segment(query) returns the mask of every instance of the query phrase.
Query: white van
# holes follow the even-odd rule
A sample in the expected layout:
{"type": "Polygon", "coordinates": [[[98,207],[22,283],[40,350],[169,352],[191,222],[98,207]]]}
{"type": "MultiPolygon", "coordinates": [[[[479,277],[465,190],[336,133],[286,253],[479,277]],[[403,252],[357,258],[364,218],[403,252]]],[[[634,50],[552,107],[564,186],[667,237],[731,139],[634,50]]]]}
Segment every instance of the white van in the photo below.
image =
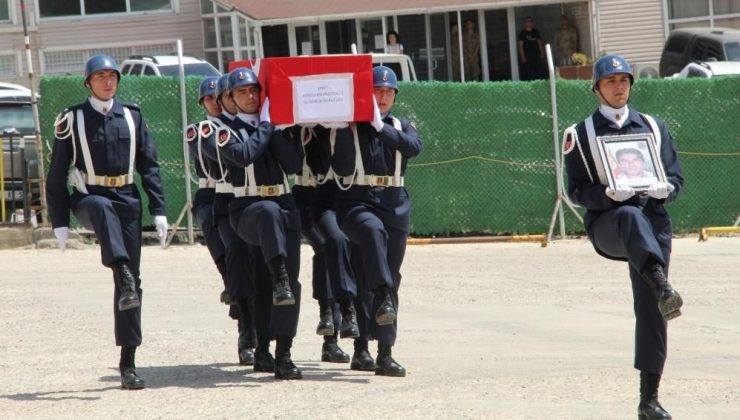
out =
{"type": "Polygon", "coordinates": [[[412,60],[408,55],[401,54],[372,53],[372,58],[373,66],[379,65],[383,65],[393,69],[396,74],[399,81],[417,81],[417,78],[412,60]]]}

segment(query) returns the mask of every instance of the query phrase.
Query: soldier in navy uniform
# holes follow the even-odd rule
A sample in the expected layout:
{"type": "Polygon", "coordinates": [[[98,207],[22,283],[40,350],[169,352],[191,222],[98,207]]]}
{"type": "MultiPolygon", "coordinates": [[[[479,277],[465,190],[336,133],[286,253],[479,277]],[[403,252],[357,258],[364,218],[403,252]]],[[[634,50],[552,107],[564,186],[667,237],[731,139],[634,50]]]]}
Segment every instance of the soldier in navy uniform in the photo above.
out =
{"type": "Polygon", "coordinates": [[[318,300],[320,312],[320,321],[316,333],[324,336],[324,342],[322,346],[322,361],[341,363],[350,362],[350,357],[337,345],[337,338],[358,338],[360,333],[354,301],[357,295],[357,288],[350,264],[350,241],[337,225],[334,201],[334,193],[337,187],[331,165],[331,143],[335,141],[336,129],[317,125],[311,128],[303,127],[300,135],[304,148],[305,159],[301,174],[297,176],[293,191],[294,196],[302,215],[301,220],[304,237],[313,237],[315,253],[322,256],[322,273],[317,273],[314,265],[313,289],[314,298],[318,300]]]}
{"type": "Polygon", "coordinates": [[[229,205],[231,225],[240,237],[253,248],[249,255],[255,268],[253,279],[258,293],[255,298],[258,344],[255,354],[255,371],[273,371],[276,379],[301,379],[302,374],[292,361],[290,351],[297,329],[301,288],[298,278],[300,259],[300,219],[286,176],[295,173],[301,168],[303,156],[300,140],[291,138],[287,132],[275,130],[269,119],[269,99],[265,100],[259,116],[261,87],[254,73],[248,68],[237,68],[229,74],[230,93],[239,111],[237,117],[228,130],[219,130],[213,137],[216,142],[206,142],[207,147],[214,148],[228,164],[235,196],[229,205]],[[276,338],[275,358],[269,352],[269,343],[271,336],[276,338]],[[267,267],[267,276],[256,271],[260,265],[267,267]]]}
{"type": "Polygon", "coordinates": [[[587,233],[597,253],[607,258],[628,262],[634,301],[636,324],[635,368],[640,371],[640,399],[638,414],[641,419],[671,419],[670,414],[658,403],[658,388],[667,353],[667,321],[681,314],[682,299],[667,281],[672,239],[671,222],[664,205],[673,201],[683,186],[683,176],[671,135],[663,122],[628,106],[631,87],[634,82],[632,69],[625,59],[617,55],[605,55],[594,64],[592,89],[600,101],[599,109],[585,120],[566,130],[563,148],[568,178],[568,194],[573,202],[586,208],[584,222],[587,233]],[[666,176],[666,182],[655,180],[646,190],[638,192],[618,179],[613,187],[608,186],[606,171],[610,170],[600,161],[596,137],[651,133],[666,176]]]}
{"type": "MultiPolygon", "coordinates": [[[[215,168],[211,168],[198,146],[198,142],[190,141],[189,146],[198,179],[198,189],[193,200],[192,211],[197,223],[203,234],[207,247],[222,278],[224,289],[219,297],[222,303],[229,304],[230,302],[227,290],[227,280],[224,245],[213,221],[213,199],[215,195],[215,185],[218,178],[216,174],[215,168]]],[[[220,122],[222,109],[216,98],[219,76],[212,76],[204,79],[201,83],[199,89],[199,104],[205,109],[207,120],[220,122]]],[[[187,132],[188,139],[195,139],[197,133],[194,126],[192,132],[187,132]]]]}
{"type": "Polygon", "coordinates": [[[228,94],[227,84],[227,76],[205,78],[200,87],[200,102],[207,112],[207,120],[189,127],[186,135],[191,152],[194,158],[196,170],[199,174],[199,184],[204,183],[209,185],[205,188],[200,188],[196,194],[193,204],[193,211],[206,239],[208,247],[223,277],[226,289],[221,295],[221,302],[230,305],[229,314],[232,319],[236,319],[239,333],[237,345],[238,360],[241,365],[252,365],[254,361],[254,349],[256,345],[256,335],[254,319],[253,286],[251,288],[251,277],[249,261],[244,260],[242,255],[247,245],[240,240],[231,227],[228,220],[228,203],[234,195],[230,189],[228,172],[223,170],[223,163],[219,162],[217,156],[209,156],[201,147],[203,131],[215,132],[215,128],[229,124],[232,120],[223,112],[220,104],[228,94]],[[239,307],[244,305],[244,311],[239,307]]]}
{"type": "Polygon", "coordinates": [[[134,169],[140,174],[143,187],[149,197],[149,211],[153,216],[160,240],[163,245],[167,230],[164,196],[155,145],[138,106],[121,102],[114,98],[121,77],[116,63],[110,56],[96,55],[88,60],[85,67],[85,85],[92,94],[85,102],[66,109],[57,117],[50,168],[47,178],[47,199],[52,226],[60,248],[65,249],[69,229],[70,209],[83,227],[93,230],[100,245],[103,265],[112,269],[114,281],[114,317],[116,345],[121,347],[120,368],[122,388],[127,389],[142,389],[146,383],[135,372],[135,350],[142,342],[141,323],[141,306],[142,294],[140,274],[142,207],[139,190],[134,183],[134,169]],[[73,187],[71,196],[67,188],[68,181],[73,187]]]}
{"type": "Polygon", "coordinates": [[[396,340],[397,330],[398,292],[401,279],[400,268],[405,254],[406,242],[410,227],[410,201],[408,193],[404,187],[404,175],[408,160],[418,155],[422,149],[422,142],[413,123],[406,119],[398,119],[390,113],[398,90],[396,74],[387,66],[378,66],[373,69],[374,96],[377,103],[375,118],[372,123],[363,122],[352,125],[349,130],[354,138],[337,140],[331,166],[336,174],[345,177],[351,177],[349,188],[341,190],[336,194],[337,216],[341,228],[354,244],[358,244],[367,288],[374,293],[370,333],[378,342],[375,374],[387,376],[405,376],[406,370],[392,358],[391,349],[396,340]]]}

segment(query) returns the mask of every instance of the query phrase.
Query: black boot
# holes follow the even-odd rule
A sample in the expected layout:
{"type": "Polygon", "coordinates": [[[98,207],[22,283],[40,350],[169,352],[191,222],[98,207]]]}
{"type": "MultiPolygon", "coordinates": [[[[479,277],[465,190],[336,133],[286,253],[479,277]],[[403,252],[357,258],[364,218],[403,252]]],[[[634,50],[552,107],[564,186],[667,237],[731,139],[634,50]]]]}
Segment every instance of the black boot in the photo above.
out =
{"type": "Polygon", "coordinates": [[[339,337],[341,338],[356,338],[360,336],[356,312],[353,302],[348,299],[340,301],[340,308],[342,315],[342,319],[339,337]]]}
{"type": "Polygon", "coordinates": [[[375,361],[370,354],[368,350],[368,341],[363,339],[354,339],[354,352],[351,361],[351,370],[366,371],[373,371],[376,369],[376,365],[375,361]]]}
{"type": "Polygon", "coordinates": [[[346,363],[350,361],[350,356],[346,353],[338,346],[336,332],[334,335],[328,336],[324,336],[324,342],[322,346],[322,354],[321,359],[323,362],[342,363],[346,363]]]}
{"type": "Polygon", "coordinates": [[[393,323],[396,318],[396,311],[391,296],[390,292],[387,286],[383,286],[375,291],[375,298],[381,301],[381,303],[375,314],[375,320],[378,325],[388,325],[393,323]]]}
{"type": "Polygon", "coordinates": [[[286,305],[295,305],[295,298],[290,286],[288,273],[285,266],[284,257],[278,256],[269,261],[268,267],[273,287],[273,305],[277,306],[286,305]]]}
{"type": "Polygon", "coordinates": [[[379,343],[378,348],[377,366],[375,370],[375,375],[398,377],[405,377],[406,373],[405,368],[398,364],[391,356],[391,346],[379,343]]]}
{"type": "Polygon", "coordinates": [[[271,373],[275,372],[275,361],[269,350],[269,344],[270,340],[269,337],[260,337],[258,339],[258,344],[254,354],[254,364],[253,368],[255,372],[267,372],[271,373]]]}
{"type": "Polygon", "coordinates": [[[136,347],[121,347],[121,356],[119,364],[119,368],[121,376],[121,385],[122,389],[135,390],[145,388],[145,381],[138,376],[135,370],[135,361],[134,363],[136,347]]]}
{"type": "Polygon", "coordinates": [[[643,277],[653,289],[655,294],[659,309],[666,321],[673,319],[681,315],[680,309],[683,303],[682,299],[678,293],[671,286],[667,280],[662,266],[658,263],[651,259],[645,266],[641,273],[643,277]]]}
{"type": "Polygon", "coordinates": [[[335,329],[333,317],[333,311],[331,307],[325,300],[319,301],[320,313],[320,320],[316,330],[316,334],[324,336],[330,336],[334,335],[335,329]]]}
{"type": "Polygon", "coordinates": [[[302,379],[302,373],[291,360],[290,349],[292,346],[293,337],[285,336],[278,336],[276,339],[276,348],[275,355],[276,353],[275,366],[275,379],[302,379]]]}
{"type": "Polygon", "coordinates": [[[239,334],[238,341],[238,352],[239,364],[245,366],[253,365],[255,360],[254,351],[256,344],[251,329],[250,315],[252,312],[248,298],[238,301],[239,312],[238,327],[239,334]]]}
{"type": "Polygon", "coordinates": [[[136,290],[135,279],[128,266],[124,261],[116,264],[112,267],[114,274],[115,285],[119,290],[120,296],[119,294],[118,307],[119,311],[124,311],[135,308],[140,306],[140,302],[136,290]]]}
{"type": "Polygon", "coordinates": [[[232,303],[229,295],[227,289],[226,265],[224,257],[222,258],[215,262],[215,263],[220,274],[222,278],[224,286],[224,290],[220,294],[219,299],[220,297],[220,302],[226,305],[231,305],[232,303]]]}
{"type": "Polygon", "coordinates": [[[658,401],[658,389],[661,376],[657,374],[649,374],[641,372],[640,375],[640,402],[638,408],[638,417],[640,420],[659,419],[672,419],[672,416],[662,407],[658,401]]]}

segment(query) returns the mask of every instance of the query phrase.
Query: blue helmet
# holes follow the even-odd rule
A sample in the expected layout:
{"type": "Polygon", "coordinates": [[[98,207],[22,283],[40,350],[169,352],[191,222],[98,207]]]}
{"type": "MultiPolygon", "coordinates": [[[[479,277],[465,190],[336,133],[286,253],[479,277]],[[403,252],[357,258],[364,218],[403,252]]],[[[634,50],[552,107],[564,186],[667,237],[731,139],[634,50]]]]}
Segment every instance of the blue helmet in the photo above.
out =
{"type": "Polygon", "coordinates": [[[225,92],[229,90],[228,87],[228,79],[229,73],[227,73],[219,77],[217,84],[217,88],[215,94],[216,98],[218,99],[225,92]]]}
{"type": "Polygon", "coordinates": [[[202,103],[203,98],[207,96],[213,96],[215,97],[218,91],[218,87],[219,77],[217,76],[211,76],[204,79],[201,83],[199,89],[199,98],[198,102],[202,103]]]}
{"type": "Polygon", "coordinates": [[[384,66],[380,65],[373,68],[373,87],[386,87],[393,88],[396,92],[398,91],[397,78],[396,74],[391,68],[384,66]]]}
{"type": "Polygon", "coordinates": [[[627,61],[621,56],[613,54],[609,54],[598,59],[593,65],[593,71],[592,90],[595,90],[598,84],[601,79],[612,74],[620,73],[624,73],[628,75],[630,79],[630,85],[634,84],[634,78],[631,67],[627,61]]]}
{"type": "Polygon", "coordinates": [[[111,70],[116,72],[118,81],[120,81],[121,75],[117,64],[113,58],[109,56],[105,55],[95,55],[88,59],[85,66],[85,83],[87,83],[91,75],[97,72],[107,70],[111,70]]]}
{"type": "Polygon", "coordinates": [[[256,75],[251,69],[244,67],[239,67],[230,72],[228,78],[228,90],[232,91],[239,87],[249,85],[257,85],[257,87],[261,89],[259,82],[256,75]]]}

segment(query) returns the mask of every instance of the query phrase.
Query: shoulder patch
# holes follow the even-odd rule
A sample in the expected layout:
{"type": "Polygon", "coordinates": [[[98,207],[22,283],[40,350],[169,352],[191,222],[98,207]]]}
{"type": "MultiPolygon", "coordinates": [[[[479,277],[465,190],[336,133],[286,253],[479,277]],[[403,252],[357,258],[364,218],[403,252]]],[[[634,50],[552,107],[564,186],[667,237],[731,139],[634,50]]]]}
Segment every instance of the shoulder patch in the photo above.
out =
{"type": "Polygon", "coordinates": [[[230,140],[231,136],[231,130],[228,128],[222,128],[217,131],[217,142],[220,147],[224,146],[230,140]]]}
{"type": "Polygon", "coordinates": [[[211,135],[213,133],[214,129],[214,124],[207,120],[205,120],[199,123],[199,127],[200,135],[203,137],[207,137],[211,135]]]}
{"type": "Polygon", "coordinates": [[[192,124],[188,126],[187,125],[185,136],[187,141],[190,142],[194,140],[197,136],[198,131],[197,128],[197,124],[192,124]]]}
{"type": "Polygon", "coordinates": [[[68,109],[66,109],[56,117],[55,124],[55,137],[61,139],[65,139],[71,136],[72,132],[73,122],[74,117],[73,116],[74,113],[68,109]]]}
{"type": "Polygon", "coordinates": [[[562,147],[563,151],[562,149],[563,154],[568,154],[574,149],[575,143],[572,133],[566,133],[564,141],[562,147]]]}

